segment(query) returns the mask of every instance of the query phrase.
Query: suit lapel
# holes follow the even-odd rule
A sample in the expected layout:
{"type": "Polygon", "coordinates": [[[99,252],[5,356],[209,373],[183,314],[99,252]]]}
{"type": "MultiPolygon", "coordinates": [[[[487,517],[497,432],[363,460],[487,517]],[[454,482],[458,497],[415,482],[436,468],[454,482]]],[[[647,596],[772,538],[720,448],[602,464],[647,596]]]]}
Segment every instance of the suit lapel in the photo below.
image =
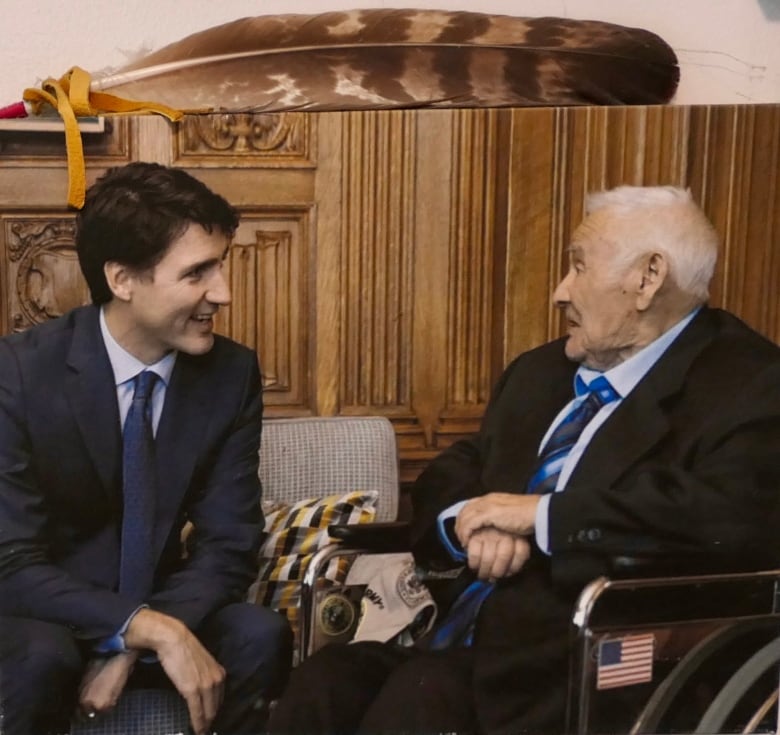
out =
{"type": "Polygon", "coordinates": [[[121,455],[121,434],[116,389],[113,373],[100,331],[98,322],[99,310],[95,307],[86,307],[76,312],[72,344],[66,361],[69,372],[66,381],[66,389],[69,401],[85,445],[104,487],[109,494],[117,494],[119,481],[119,459],[121,455]]]}
{"type": "Polygon", "coordinates": [[[570,483],[575,486],[580,478],[587,479],[587,484],[607,487],[611,485],[644,454],[652,448],[667,433],[669,426],[666,416],[659,406],[658,396],[648,390],[636,388],[622,403],[593,437],[571,476],[570,483]]]}
{"type": "Polygon", "coordinates": [[[535,437],[534,441],[518,442],[518,446],[513,449],[519,477],[524,478],[517,491],[524,493],[539,460],[538,454],[542,440],[557,415],[574,397],[574,378],[578,365],[567,358],[563,351],[564,340],[560,340],[561,345],[560,354],[554,363],[546,365],[543,375],[529,377],[535,381],[539,381],[538,386],[532,383],[524,385],[522,391],[522,401],[517,404],[518,417],[516,435],[527,437],[535,437]],[[543,400],[538,400],[540,395],[544,396],[543,400]]]}
{"type": "Polygon", "coordinates": [[[710,310],[705,307],[694,319],[595,435],[574,471],[571,480],[575,485],[580,477],[587,478],[588,483],[606,487],[614,484],[622,474],[664,437],[669,432],[669,421],[663,407],[664,403],[680,391],[693,361],[711,341],[715,331],[710,310]]]}
{"type": "Polygon", "coordinates": [[[210,372],[206,367],[209,356],[194,357],[179,353],[166,394],[165,402],[156,437],[158,496],[157,538],[160,543],[164,542],[176,517],[183,497],[188,487],[208,429],[214,401],[213,382],[208,380],[210,372]]]}

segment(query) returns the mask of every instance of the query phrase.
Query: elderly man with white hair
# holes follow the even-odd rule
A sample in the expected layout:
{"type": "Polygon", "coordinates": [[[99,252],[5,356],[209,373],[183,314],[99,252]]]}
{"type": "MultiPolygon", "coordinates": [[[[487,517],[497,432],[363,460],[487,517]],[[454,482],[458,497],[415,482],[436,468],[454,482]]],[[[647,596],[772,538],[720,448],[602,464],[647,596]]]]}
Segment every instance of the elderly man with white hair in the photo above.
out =
{"type": "Polygon", "coordinates": [[[569,269],[552,296],[564,316],[567,336],[520,355],[509,365],[496,386],[478,434],[443,451],[419,477],[413,489],[412,547],[419,565],[440,570],[462,565],[464,570],[439,599],[455,600],[422,644],[411,650],[377,643],[325,648],[297,670],[270,723],[272,732],[362,732],[555,733],[564,727],[570,614],[581,585],[606,570],[612,556],[706,558],[710,564],[778,564],[780,554],[780,349],[729,313],[706,305],[719,245],[716,232],[688,191],[671,187],[622,187],[590,196],[585,217],[569,246],[569,269]]]}

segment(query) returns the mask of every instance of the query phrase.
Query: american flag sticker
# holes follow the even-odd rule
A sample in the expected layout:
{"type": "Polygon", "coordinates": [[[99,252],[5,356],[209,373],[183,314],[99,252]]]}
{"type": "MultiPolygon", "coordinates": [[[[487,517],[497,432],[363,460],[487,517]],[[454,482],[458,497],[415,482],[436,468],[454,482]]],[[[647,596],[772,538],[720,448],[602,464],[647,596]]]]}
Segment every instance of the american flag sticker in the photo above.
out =
{"type": "Polygon", "coordinates": [[[601,690],[626,686],[651,681],[652,677],[654,646],[654,634],[639,634],[603,640],[599,643],[598,656],[597,679],[597,689],[601,690]]]}

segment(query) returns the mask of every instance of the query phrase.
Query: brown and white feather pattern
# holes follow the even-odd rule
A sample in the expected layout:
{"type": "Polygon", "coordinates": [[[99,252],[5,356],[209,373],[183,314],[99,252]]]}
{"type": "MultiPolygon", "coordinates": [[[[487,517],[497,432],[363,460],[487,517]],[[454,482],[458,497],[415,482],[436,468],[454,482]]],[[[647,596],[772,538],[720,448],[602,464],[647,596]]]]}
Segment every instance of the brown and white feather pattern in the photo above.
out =
{"type": "Polygon", "coordinates": [[[185,111],[224,110],[278,111],[291,110],[346,110],[380,108],[666,103],[673,95],[680,75],[674,51],[653,32],[596,21],[583,21],[550,17],[524,18],[468,12],[371,9],[306,15],[296,14],[244,18],[197,33],[130,64],[112,76],[93,82],[93,87],[124,97],[153,100],[185,111]]]}

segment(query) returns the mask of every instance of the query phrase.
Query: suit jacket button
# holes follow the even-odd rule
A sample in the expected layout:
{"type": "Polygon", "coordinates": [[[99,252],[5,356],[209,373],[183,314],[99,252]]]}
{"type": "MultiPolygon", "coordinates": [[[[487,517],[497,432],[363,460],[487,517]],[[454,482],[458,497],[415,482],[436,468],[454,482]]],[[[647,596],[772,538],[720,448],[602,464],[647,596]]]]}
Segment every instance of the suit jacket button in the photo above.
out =
{"type": "Polygon", "coordinates": [[[595,542],[601,539],[601,530],[597,528],[592,528],[587,530],[587,537],[588,541],[595,542]]]}
{"type": "Polygon", "coordinates": [[[576,537],[577,541],[581,542],[585,542],[588,538],[588,533],[586,530],[582,529],[577,532],[576,537]]]}

